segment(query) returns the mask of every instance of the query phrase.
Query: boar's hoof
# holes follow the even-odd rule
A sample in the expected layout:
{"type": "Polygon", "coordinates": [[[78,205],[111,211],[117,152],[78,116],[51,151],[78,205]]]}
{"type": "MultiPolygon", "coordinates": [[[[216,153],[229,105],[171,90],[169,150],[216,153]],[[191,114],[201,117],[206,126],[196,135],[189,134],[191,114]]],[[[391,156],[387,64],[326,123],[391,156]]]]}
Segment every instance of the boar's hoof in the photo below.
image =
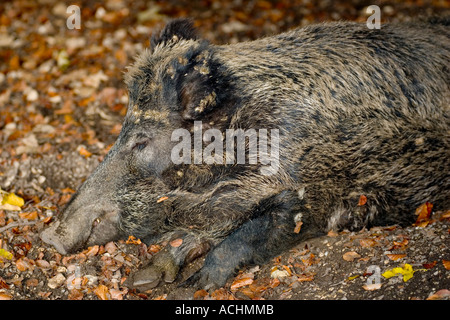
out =
{"type": "Polygon", "coordinates": [[[211,271],[208,267],[204,267],[195,273],[184,282],[179,285],[182,287],[187,287],[202,288],[206,290],[214,290],[223,287],[231,274],[228,272],[221,272],[217,270],[211,271]]]}
{"type": "Polygon", "coordinates": [[[129,287],[138,289],[142,291],[146,291],[159,285],[162,279],[166,283],[172,283],[176,278],[179,270],[179,266],[175,262],[174,258],[170,252],[164,249],[154,256],[152,260],[147,266],[133,274],[127,280],[125,284],[129,287]]]}

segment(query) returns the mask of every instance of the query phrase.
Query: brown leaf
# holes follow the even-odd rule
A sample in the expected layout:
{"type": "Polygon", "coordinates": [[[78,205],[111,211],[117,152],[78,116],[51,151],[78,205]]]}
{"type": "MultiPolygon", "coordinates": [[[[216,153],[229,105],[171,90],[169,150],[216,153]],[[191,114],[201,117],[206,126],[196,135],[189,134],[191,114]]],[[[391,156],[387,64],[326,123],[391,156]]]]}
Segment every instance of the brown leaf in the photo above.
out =
{"type": "Polygon", "coordinates": [[[386,254],[387,257],[391,260],[395,261],[399,259],[401,259],[407,256],[405,255],[407,254],[386,254]]]}
{"type": "Polygon", "coordinates": [[[69,291],[68,299],[71,300],[82,300],[84,295],[82,291],[78,289],[73,289],[69,291]]]}
{"type": "Polygon", "coordinates": [[[359,242],[362,247],[368,248],[376,246],[378,243],[378,242],[372,239],[360,239],[359,242]]]}
{"type": "Polygon", "coordinates": [[[353,251],[348,251],[350,252],[346,252],[343,256],[343,259],[350,262],[361,257],[357,252],[353,251]]]}
{"type": "Polygon", "coordinates": [[[237,290],[239,288],[252,284],[254,280],[253,277],[245,277],[247,278],[243,278],[235,280],[232,284],[230,289],[233,291],[237,290]]]}
{"type": "Polygon", "coordinates": [[[202,289],[197,291],[194,294],[194,299],[202,299],[206,297],[207,295],[208,297],[208,292],[206,290],[202,289]]]}
{"type": "Polygon", "coordinates": [[[442,260],[442,262],[446,270],[450,270],[450,260],[442,260]]]}
{"type": "Polygon", "coordinates": [[[302,282],[309,281],[313,281],[314,279],[314,274],[312,273],[308,274],[305,274],[297,275],[298,278],[297,281],[302,282]]]}
{"type": "Polygon", "coordinates": [[[104,285],[99,285],[95,290],[94,288],[94,293],[100,298],[98,299],[105,300],[109,300],[108,295],[108,288],[104,285]]]}
{"type": "Polygon", "coordinates": [[[11,300],[12,298],[12,296],[8,295],[10,294],[0,292],[0,300],[11,300]]]}
{"type": "Polygon", "coordinates": [[[367,197],[364,195],[360,195],[359,202],[358,201],[358,206],[362,206],[366,204],[367,202],[367,197]]]}
{"type": "Polygon", "coordinates": [[[32,211],[34,212],[25,212],[19,213],[19,217],[23,219],[30,220],[36,220],[38,218],[38,214],[37,211],[32,211]]]}
{"type": "Polygon", "coordinates": [[[444,289],[438,291],[434,294],[429,296],[426,300],[438,300],[446,298],[446,297],[450,297],[450,290],[444,289]]]}
{"type": "Polygon", "coordinates": [[[303,224],[303,222],[302,221],[298,221],[296,224],[295,228],[294,229],[294,233],[298,233],[297,234],[300,232],[301,228],[301,227],[303,224]]]}
{"type": "Polygon", "coordinates": [[[183,242],[183,239],[179,238],[174,240],[173,240],[169,243],[170,245],[171,246],[176,248],[181,246],[183,242]]]}
{"type": "Polygon", "coordinates": [[[363,289],[367,291],[372,291],[377,290],[381,288],[381,283],[374,283],[372,284],[367,284],[363,285],[363,289]]]}
{"type": "Polygon", "coordinates": [[[332,230],[330,230],[327,234],[328,237],[337,237],[338,235],[338,233],[336,231],[332,230]]]}
{"type": "Polygon", "coordinates": [[[430,269],[434,267],[437,263],[437,261],[434,261],[430,263],[424,263],[423,266],[425,269],[430,269]]]}
{"type": "Polygon", "coordinates": [[[88,247],[88,249],[84,250],[83,252],[87,257],[88,255],[88,257],[97,255],[97,254],[99,250],[99,246],[97,245],[93,245],[95,246],[88,247]]]}
{"type": "Polygon", "coordinates": [[[16,261],[16,266],[18,270],[22,272],[28,270],[33,270],[34,268],[34,266],[28,258],[24,257],[19,259],[16,261]]]}
{"type": "Polygon", "coordinates": [[[424,223],[429,221],[431,214],[433,206],[433,204],[427,202],[423,204],[416,209],[415,213],[418,217],[415,224],[417,226],[423,227],[427,225],[428,224],[427,222],[424,226],[424,223]]]}

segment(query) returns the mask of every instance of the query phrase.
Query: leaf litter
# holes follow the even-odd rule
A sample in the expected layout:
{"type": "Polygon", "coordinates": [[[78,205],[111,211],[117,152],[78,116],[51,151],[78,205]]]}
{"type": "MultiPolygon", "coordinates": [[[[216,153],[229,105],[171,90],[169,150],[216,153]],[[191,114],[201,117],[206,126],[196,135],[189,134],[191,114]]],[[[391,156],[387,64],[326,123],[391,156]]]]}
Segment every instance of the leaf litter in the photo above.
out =
{"type": "MultiPolygon", "coordinates": [[[[244,41],[318,21],[347,19],[364,22],[366,17],[362,11],[347,3],[308,2],[301,1],[257,2],[245,8],[232,1],[213,1],[211,8],[196,6],[187,7],[173,2],[146,3],[123,0],[95,4],[81,1],[83,26],[79,31],[65,28],[66,6],[63,2],[24,3],[16,0],[0,6],[0,140],[0,266],[0,299],[171,299],[183,297],[201,299],[375,299],[379,298],[404,299],[414,298],[448,299],[450,260],[449,249],[450,211],[436,215],[429,203],[417,209],[416,227],[398,228],[374,228],[357,233],[343,232],[309,240],[263,265],[245,268],[223,288],[210,292],[203,290],[182,292],[173,285],[142,293],[122,286],[127,277],[160,251],[164,244],[146,245],[136,238],[86,248],[75,254],[63,256],[40,242],[37,234],[60,214],[78,186],[102,160],[120,132],[122,119],[126,112],[128,97],[122,82],[123,71],[138,51],[149,46],[149,35],[169,17],[196,16],[200,32],[208,39],[216,43],[244,41]],[[382,273],[399,267],[399,262],[404,266],[411,265],[414,271],[423,268],[429,272],[417,272],[406,282],[395,282],[402,274],[382,280],[382,287],[368,292],[362,287],[372,274],[367,273],[368,266],[377,265],[382,273]]],[[[399,20],[424,11],[420,1],[387,2],[381,0],[380,5],[390,7],[388,19],[399,20]]],[[[429,11],[438,13],[448,9],[448,3],[431,4],[429,11]]],[[[368,198],[361,194],[358,205],[364,205],[368,198]]],[[[302,232],[302,223],[297,223],[293,231],[302,232]]],[[[168,245],[181,245],[180,238],[168,245]]]]}

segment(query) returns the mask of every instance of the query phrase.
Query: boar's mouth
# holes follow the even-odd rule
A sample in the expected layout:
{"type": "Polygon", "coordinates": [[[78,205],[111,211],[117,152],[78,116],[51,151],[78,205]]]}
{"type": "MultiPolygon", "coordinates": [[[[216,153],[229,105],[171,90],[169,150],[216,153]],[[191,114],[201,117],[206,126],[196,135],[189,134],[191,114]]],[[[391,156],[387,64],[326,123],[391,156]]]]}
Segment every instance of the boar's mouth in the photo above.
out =
{"type": "Polygon", "coordinates": [[[55,222],[41,233],[40,237],[42,241],[53,246],[60,254],[65,254],[72,253],[85,247],[100,244],[104,244],[110,241],[118,240],[121,236],[118,226],[118,214],[116,210],[103,211],[99,214],[94,214],[91,212],[74,212],[70,215],[69,212],[64,212],[62,219],[55,222]]]}

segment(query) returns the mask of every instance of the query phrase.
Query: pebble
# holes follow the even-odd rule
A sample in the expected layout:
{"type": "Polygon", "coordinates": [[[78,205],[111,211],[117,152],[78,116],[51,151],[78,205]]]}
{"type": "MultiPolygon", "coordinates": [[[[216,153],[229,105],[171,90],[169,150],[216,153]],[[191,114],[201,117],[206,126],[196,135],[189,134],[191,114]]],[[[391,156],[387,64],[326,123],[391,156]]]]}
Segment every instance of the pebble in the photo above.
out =
{"type": "Polygon", "coordinates": [[[47,284],[49,288],[54,289],[58,288],[59,287],[64,283],[66,279],[62,273],[59,273],[50,279],[49,280],[47,284]]]}

